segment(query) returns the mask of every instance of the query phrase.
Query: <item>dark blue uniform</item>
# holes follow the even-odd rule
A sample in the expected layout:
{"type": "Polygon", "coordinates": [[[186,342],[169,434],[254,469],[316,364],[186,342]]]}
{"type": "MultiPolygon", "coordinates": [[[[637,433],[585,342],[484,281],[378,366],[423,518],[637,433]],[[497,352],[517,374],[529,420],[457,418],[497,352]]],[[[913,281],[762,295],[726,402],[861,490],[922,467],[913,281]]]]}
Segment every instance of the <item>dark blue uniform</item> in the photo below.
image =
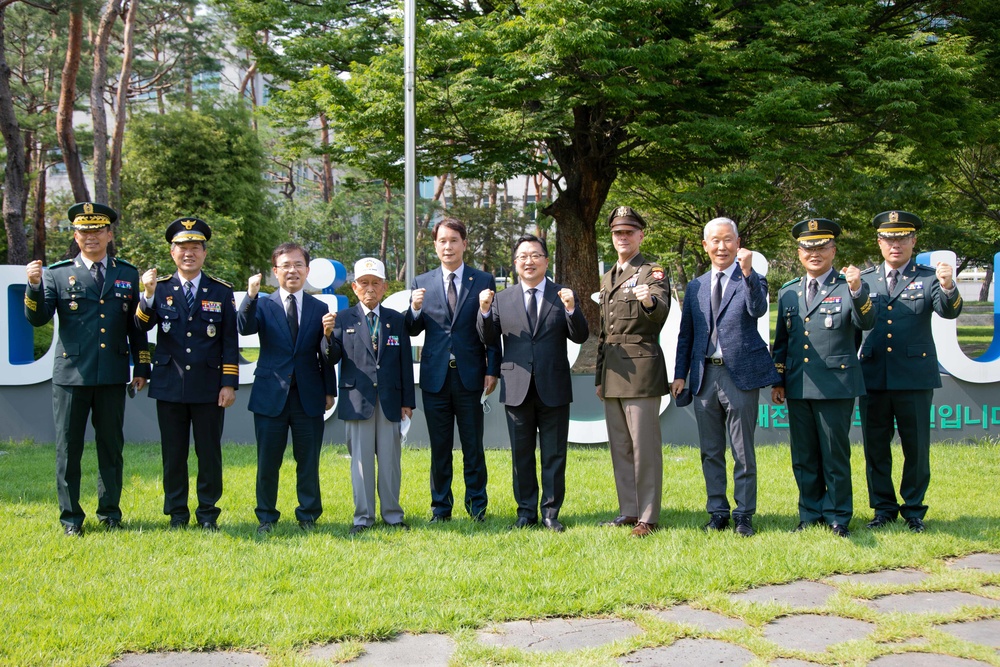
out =
{"type": "Polygon", "coordinates": [[[149,395],[156,400],[164,470],[164,513],[170,516],[173,523],[187,524],[190,518],[188,506],[188,457],[192,427],[199,466],[197,488],[199,504],[195,516],[199,523],[215,522],[220,512],[216,505],[223,491],[221,442],[224,424],[224,408],[218,405],[221,387],[239,388],[239,351],[233,290],[229,284],[202,273],[193,310],[188,310],[181,279],[176,273],[158,280],[151,309],[143,298],[136,314],[136,322],[145,332],[159,325],[149,395]]]}

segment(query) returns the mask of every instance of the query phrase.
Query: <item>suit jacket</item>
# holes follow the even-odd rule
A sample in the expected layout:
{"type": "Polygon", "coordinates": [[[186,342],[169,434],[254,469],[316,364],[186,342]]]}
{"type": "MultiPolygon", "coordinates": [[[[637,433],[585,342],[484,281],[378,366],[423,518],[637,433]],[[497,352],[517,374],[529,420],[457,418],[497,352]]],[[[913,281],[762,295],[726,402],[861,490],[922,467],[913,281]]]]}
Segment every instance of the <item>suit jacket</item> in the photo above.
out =
{"type": "Polygon", "coordinates": [[[129,383],[131,377],[129,365],[131,359],[136,377],[150,378],[150,358],[146,334],[135,324],[134,317],[139,297],[139,274],[134,265],[117,258],[107,257],[103,290],[98,293],[97,284],[81,257],[52,264],[43,274],[42,282],[36,290],[28,283],[25,292],[25,316],[34,327],[45,325],[58,312],[59,321],[52,380],[54,384],[70,386],[92,386],[129,383]]]}
{"type": "Polygon", "coordinates": [[[863,281],[857,297],[852,300],[846,278],[831,271],[810,308],[805,306],[805,279],[797,278],[782,286],[778,299],[778,314],[773,356],[780,379],[774,386],[786,387],[786,397],[794,399],[839,399],[856,397],[866,392],[855,345],[855,329],[869,330],[876,321],[876,309],[869,295],[869,286],[863,281]]]}
{"type": "Polygon", "coordinates": [[[376,403],[380,405],[385,416],[389,421],[400,422],[402,407],[416,408],[413,375],[413,363],[409,336],[405,330],[403,314],[379,305],[378,352],[373,349],[368,322],[361,305],[338,311],[332,341],[328,347],[330,364],[341,363],[340,381],[341,395],[337,415],[344,420],[367,420],[373,416],[376,403]]]}
{"type": "Polygon", "coordinates": [[[890,295],[882,264],[864,271],[861,275],[871,290],[872,299],[876,303],[878,315],[874,328],[865,334],[860,348],[861,364],[867,390],[881,390],[932,389],[942,386],[931,325],[932,311],[947,319],[956,319],[961,312],[962,302],[957,286],[951,296],[945,294],[935,274],[935,268],[911,262],[900,271],[895,290],[890,295]]]}
{"type": "Polygon", "coordinates": [[[141,298],[136,313],[136,325],[146,332],[160,324],[154,356],[149,395],[153,399],[186,403],[217,403],[221,387],[239,388],[239,352],[234,295],[230,284],[202,273],[193,311],[188,312],[182,280],[175,274],[158,279],[152,308],[141,298]]]}
{"type": "Polygon", "coordinates": [[[600,299],[601,326],[596,367],[595,384],[601,386],[605,397],[643,397],[662,396],[669,390],[664,355],[658,341],[659,334],[666,320],[670,305],[670,289],[662,268],[646,261],[641,253],[637,253],[614,282],[611,270],[604,275],[601,282],[600,299]],[[648,284],[655,302],[651,311],[647,312],[633,294],[632,288],[639,283],[648,284]]]}
{"type": "Polygon", "coordinates": [[[454,355],[463,387],[469,391],[482,391],[485,375],[500,376],[500,345],[483,346],[476,329],[476,320],[479,316],[479,293],[484,289],[496,289],[495,281],[491,275],[465,264],[463,272],[463,283],[459,291],[454,318],[449,317],[441,267],[417,276],[412,289],[425,288],[426,292],[419,317],[414,317],[409,307],[405,314],[406,327],[411,337],[426,332],[421,355],[419,381],[422,388],[432,392],[440,392],[447,378],[450,355],[454,355]]]}
{"type": "Polygon", "coordinates": [[[524,403],[534,375],[536,391],[543,404],[550,407],[565,405],[572,401],[570,369],[567,357],[566,339],[581,344],[589,337],[588,326],[579,303],[570,316],[557,293],[564,287],[546,279],[536,327],[533,333],[529,328],[523,290],[519,284],[496,293],[489,317],[483,317],[481,313],[477,318],[477,328],[483,344],[494,345],[502,338],[500,402],[515,407],[524,403]]]}
{"type": "Polygon", "coordinates": [[[311,295],[304,294],[297,339],[293,342],[279,291],[269,294],[258,294],[258,299],[245,296],[238,311],[237,324],[239,333],[245,335],[260,334],[260,351],[248,407],[252,412],[269,417],[277,417],[282,411],[288,398],[293,372],[303,409],[309,417],[321,416],[325,411],[325,395],[335,396],[337,391],[334,365],[327,363],[319,347],[323,334],[322,317],[328,310],[326,305],[311,295]]]}
{"type": "MultiPolygon", "coordinates": [[[[757,328],[757,320],[767,313],[768,291],[766,279],[754,271],[746,278],[737,265],[722,295],[720,310],[716,323],[719,343],[731,377],[738,388],[745,391],[771,385],[779,381],[767,344],[761,337],[757,328]]],[[[687,379],[686,385],[694,395],[700,391],[710,338],[712,278],[713,270],[696,278],[689,283],[683,301],[681,322],[675,360],[675,379],[687,379]]]]}

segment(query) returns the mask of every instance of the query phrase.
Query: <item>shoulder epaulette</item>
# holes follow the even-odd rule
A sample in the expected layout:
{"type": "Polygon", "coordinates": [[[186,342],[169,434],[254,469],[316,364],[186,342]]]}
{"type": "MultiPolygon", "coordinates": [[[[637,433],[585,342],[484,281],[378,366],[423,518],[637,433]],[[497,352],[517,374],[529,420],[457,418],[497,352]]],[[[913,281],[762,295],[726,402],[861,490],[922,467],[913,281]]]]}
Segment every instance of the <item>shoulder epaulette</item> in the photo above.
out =
{"type": "Polygon", "coordinates": [[[782,289],[785,287],[789,286],[798,282],[801,280],[801,276],[790,280],[782,285],[781,288],[782,289]]]}
{"type": "Polygon", "coordinates": [[[936,268],[927,265],[919,264],[915,264],[915,268],[918,270],[928,271],[932,273],[936,273],[936,268]]]}
{"type": "Polygon", "coordinates": [[[877,270],[878,266],[872,266],[861,271],[862,275],[874,272],[877,270]]]}
{"type": "Polygon", "coordinates": [[[173,274],[169,274],[158,278],[157,280],[158,284],[160,282],[170,281],[173,276],[173,274]]]}
{"type": "Polygon", "coordinates": [[[120,263],[124,265],[137,270],[138,271],[137,267],[131,263],[123,259],[116,257],[115,256],[114,260],[116,263],[120,263]]]}
{"type": "Polygon", "coordinates": [[[68,259],[65,259],[50,265],[48,268],[51,269],[56,268],[67,265],[72,265],[76,261],[72,258],[68,259]]]}
{"type": "Polygon", "coordinates": [[[228,288],[232,289],[232,284],[228,282],[214,276],[207,274],[203,274],[208,278],[213,281],[222,284],[228,288]]]}

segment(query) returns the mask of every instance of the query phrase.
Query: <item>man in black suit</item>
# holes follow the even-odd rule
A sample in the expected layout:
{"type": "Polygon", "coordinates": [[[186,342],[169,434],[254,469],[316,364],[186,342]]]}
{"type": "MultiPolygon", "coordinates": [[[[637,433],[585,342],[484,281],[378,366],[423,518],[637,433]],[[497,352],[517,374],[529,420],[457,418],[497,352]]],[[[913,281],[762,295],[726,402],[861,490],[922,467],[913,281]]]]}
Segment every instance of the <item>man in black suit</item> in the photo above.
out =
{"type": "Polygon", "coordinates": [[[582,345],[590,333],[582,310],[577,308],[574,292],[547,279],[548,254],[545,242],[532,235],[524,235],[514,243],[514,260],[519,279],[518,285],[502,291],[495,297],[492,289],[483,290],[479,295],[481,316],[476,322],[483,344],[493,345],[503,336],[500,400],[505,404],[512,451],[514,497],[518,505],[518,518],[511,528],[523,528],[538,524],[539,490],[535,469],[536,433],[540,449],[542,489],[541,510],[543,526],[556,532],[565,530],[558,516],[564,497],[566,458],[572,388],[566,339],[582,345]]]}
{"type": "Polygon", "coordinates": [[[258,455],[256,515],[259,521],[258,534],[270,533],[281,515],[276,506],[280,469],[290,430],[296,467],[298,506],[295,511],[300,528],[311,531],[322,512],[319,473],[319,462],[324,426],[324,412],[332,407],[336,391],[334,364],[328,364],[321,350],[324,329],[323,318],[329,311],[325,304],[304,291],[310,260],[308,251],[298,244],[289,242],[278,246],[272,254],[272,269],[279,284],[279,291],[258,299],[262,275],[250,276],[247,294],[238,311],[237,327],[242,335],[260,335],[260,352],[248,407],[253,412],[258,455]]]}
{"type": "Polygon", "coordinates": [[[125,385],[130,384],[130,393],[143,389],[149,376],[149,353],[145,334],[135,325],[134,316],[139,296],[139,273],[133,265],[107,253],[118,213],[100,203],[80,202],[69,208],[68,215],[80,253],[75,258],[54,263],[44,273],[40,259],[26,266],[25,315],[35,328],[48,323],[57,312],[59,319],[52,380],[54,421],[56,434],[56,477],[62,527],[66,536],[82,536],[85,513],[79,502],[84,436],[89,416],[94,426],[98,466],[98,519],[107,530],[121,529],[122,514],[120,504],[123,480],[125,385]],[[130,355],[134,370],[129,369],[130,355]]]}
{"type": "Polygon", "coordinates": [[[420,363],[420,382],[431,448],[430,488],[433,515],[431,523],[451,520],[454,499],[451,488],[454,430],[457,423],[463,452],[466,510],[475,521],[483,521],[487,507],[487,473],[483,443],[484,419],[480,398],[495,389],[499,372],[500,345],[484,346],[477,333],[478,293],[495,286],[493,276],[463,264],[463,254],[467,247],[467,232],[463,223],[453,218],[444,218],[433,227],[434,243],[441,267],[420,275],[414,281],[410,306],[405,315],[406,326],[411,337],[425,333],[420,363]]]}
{"type": "Polygon", "coordinates": [[[198,218],[182,217],[169,224],[165,234],[177,272],[158,279],[156,267],[147,271],[142,276],[144,291],[136,315],[136,323],[144,332],[159,326],[149,393],[156,401],[163,464],[164,514],[170,517],[170,528],[185,528],[190,521],[188,459],[192,427],[198,464],[196,520],[204,530],[217,531],[218,503],[223,491],[222,455],[221,442],[224,425],[224,410],[234,403],[239,381],[239,352],[234,298],[232,285],[201,272],[206,256],[206,244],[212,233],[208,224],[198,218]]]}

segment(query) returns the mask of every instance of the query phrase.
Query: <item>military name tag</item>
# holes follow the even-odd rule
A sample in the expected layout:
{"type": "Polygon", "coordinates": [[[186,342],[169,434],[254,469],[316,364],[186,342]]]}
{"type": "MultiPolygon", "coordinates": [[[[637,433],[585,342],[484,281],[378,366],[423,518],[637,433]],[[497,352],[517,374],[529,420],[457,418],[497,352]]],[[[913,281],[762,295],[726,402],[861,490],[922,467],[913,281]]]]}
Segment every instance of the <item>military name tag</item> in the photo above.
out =
{"type": "Polygon", "coordinates": [[[163,320],[161,323],[161,328],[164,333],[168,333],[170,330],[171,326],[171,322],[167,320],[163,320]]]}
{"type": "Polygon", "coordinates": [[[216,331],[216,326],[213,324],[209,324],[206,329],[206,332],[209,337],[213,337],[216,335],[217,329],[216,331]]]}

